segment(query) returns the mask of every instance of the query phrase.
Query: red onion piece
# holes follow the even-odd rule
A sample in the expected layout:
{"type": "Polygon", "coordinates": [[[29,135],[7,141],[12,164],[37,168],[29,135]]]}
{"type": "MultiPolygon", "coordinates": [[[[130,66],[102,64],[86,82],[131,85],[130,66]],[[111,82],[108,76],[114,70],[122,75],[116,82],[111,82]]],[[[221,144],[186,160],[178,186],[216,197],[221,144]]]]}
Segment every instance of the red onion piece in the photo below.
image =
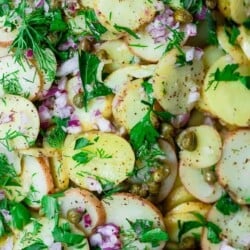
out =
{"type": "Polygon", "coordinates": [[[189,122],[190,114],[188,113],[184,114],[182,114],[178,115],[171,119],[171,124],[176,128],[180,128],[187,124],[188,120],[189,122]]]}
{"type": "Polygon", "coordinates": [[[62,243],[60,242],[56,242],[52,243],[49,247],[49,250],[62,250],[63,248],[62,243]]]}
{"type": "Polygon", "coordinates": [[[35,1],[35,5],[34,3],[35,7],[35,8],[39,8],[43,6],[44,6],[45,0],[39,0],[35,1]]]}
{"type": "Polygon", "coordinates": [[[31,49],[27,49],[25,53],[26,58],[28,59],[32,59],[33,57],[33,50],[31,49]]]}
{"type": "Polygon", "coordinates": [[[97,193],[101,193],[102,191],[102,187],[100,182],[95,179],[91,177],[86,177],[85,180],[86,185],[87,185],[89,190],[92,191],[96,191],[97,193]]]}
{"type": "Polygon", "coordinates": [[[206,6],[202,6],[202,10],[201,8],[200,12],[198,12],[195,14],[195,18],[198,20],[205,20],[207,11],[207,7],[206,6]]]}
{"type": "Polygon", "coordinates": [[[66,76],[72,73],[77,70],[79,70],[79,66],[78,57],[76,54],[75,56],[69,59],[60,65],[60,66],[57,70],[56,76],[61,77],[66,76]]]}
{"type": "Polygon", "coordinates": [[[2,215],[4,218],[4,219],[7,223],[11,221],[12,219],[12,217],[9,211],[5,209],[1,209],[0,211],[2,215]]]}
{"type": "Polygon", "coordinates": [[[0,190],[0,200],[6,199],[4,198],[6,197],[5,194],[4,190],[0,190]]]}
{"type": "Polygon", "coordinates": [[[188,23],[190,24],[186,24],[185,29],[185,33],[188,35],[186,36],[192,37],[197,35],[197,25],[192,23],[188,23]]]}
{"type": "Polygon", "coordinates": [[[67,41],[59,45],[58,49],[62,51],[65,51],[69,49],[69,48],[73,48],[75,50],[77,49],[77,45],[73,40],[72,38],[69,38],[67,41]]]}
{"type": "Polygon", "coordinates": [[[92,220],[90,216],[90,214],[86,213],[88,214],[84,214],[82,218],[82,219],[84,223],[84,227],[87,228],[91,226],[92,224],[92,220]]]}

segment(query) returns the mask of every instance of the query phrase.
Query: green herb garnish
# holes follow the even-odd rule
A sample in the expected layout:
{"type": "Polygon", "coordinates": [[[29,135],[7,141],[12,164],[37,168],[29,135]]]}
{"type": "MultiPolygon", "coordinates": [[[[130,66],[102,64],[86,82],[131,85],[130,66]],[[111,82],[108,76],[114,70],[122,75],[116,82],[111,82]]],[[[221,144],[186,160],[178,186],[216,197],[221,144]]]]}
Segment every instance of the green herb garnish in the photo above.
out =
{"type": "Polygon", "coordinates": [[[239,204],[235,203],[228,194],[225,194],[217,201],[215,207],[216,205],[217,210],[219,210],[222,214],[227,215],[229,215],[233,213],[236,213],[240,208],[239,204]]]}

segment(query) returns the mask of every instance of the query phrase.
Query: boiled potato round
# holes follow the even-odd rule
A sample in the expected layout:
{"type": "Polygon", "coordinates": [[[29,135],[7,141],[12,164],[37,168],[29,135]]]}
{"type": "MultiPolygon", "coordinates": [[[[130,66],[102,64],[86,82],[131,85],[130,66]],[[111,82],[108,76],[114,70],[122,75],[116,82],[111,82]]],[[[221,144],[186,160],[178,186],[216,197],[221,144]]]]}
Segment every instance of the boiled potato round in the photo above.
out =
{"type": "Polygon", "coordinates": [[[220,135],[214,127],[206,125],[201,125],[199,126],[190,127],[182,131],[182,132],[179,136],[180,140],[185,135],[193,133],[195,134],[197,146],[193,149],[195,150],[181,149],[179,156],[181,161],[186,162],[184,164],[192,167],[203,168],[209,167],[215,164],[219,161],[221,154],[222,143],[220,135]]]}
{"type": "Polygon", "coordinates": [[[201,60],[194,60],[192,65],[185,65],[179,68],[176,64],[177,57],[179,53],[177,49],[174,49],[169,52],[163,57],[159,61],[154,74],[152,78],[153,84],[154,96],[162,107],[165,110],[175,115],[177,115],[189,112],[194,106],[196,103],[189,99],[193,92],[197,92],[202,82],[203,78],[203,64],[201,60]]]}
{"type": "Polygon", "coordinates": [[[0,118],[6,122],[0,122],[0,143],[10,150],[15,149],[23,149],[28,148],[32,144],[33,144],[37,137],[38,136],[40,124],[39,117],[37,110],[33,103],[23,97],[14,95],[4,95],[0,100],[0,118]]]}
{"type": "MultiPolygon", "coordinates": [[[[202,91],[202,95],[204,99],[207,104],[208,111],[212,114],[216,116],[223,121],[228,124],[242,127],[248,127],[250,123],[250,92],[239,80],[235,81],[219,81],[215,89],[215,83],[210,86],[210,81],[213,80],[213,75],[218,69],[222,70],[228,65],[237,63],[228,55],[222,57],[214,63],[207,73],[204,81],[204,85],[202,91]]],[[[249,64],[239,64],[239,68],[236,70],[242,75],[250,76],[250,69],[249,64]]]]}
{"type": "Polygon", "coordinates": [[[63,165],[68,168],[70,181],[72,181],[82,188],[91,189],[87,180],[91,178],[104,183],[110,182],[116,185],[118,184],[127,178],[127,174],[133,170],[135,158],[134,153],[129,143],[124,139],[118,135],[100,132],[89,132],[85,133],[79,134],[72,139],[66,139],[63,150],[63,165]],[[88,151],[91,155],[96,154],[97,156],[92,158],[89,162],[80,164],[71,157],[77,154],[83,152],[83,151],[87,152],[88,151]],[[84,138],[94,144],[85,147],[81,149],[74,150],[76,139],[84,138]],[[102,157],[97,153],[102,151],[105,156],[102,157]]]}

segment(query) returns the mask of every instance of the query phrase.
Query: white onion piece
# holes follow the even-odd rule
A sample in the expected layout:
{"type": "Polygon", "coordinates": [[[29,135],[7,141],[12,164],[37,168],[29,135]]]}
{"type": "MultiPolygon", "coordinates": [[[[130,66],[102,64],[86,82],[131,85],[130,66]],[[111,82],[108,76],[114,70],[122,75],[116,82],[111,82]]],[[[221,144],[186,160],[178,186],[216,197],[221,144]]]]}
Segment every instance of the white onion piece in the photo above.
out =
{"type": "Polygon", "coordinates": [[[49,250],[62,250],[63,248],[62,247],[62,243],[60,242],[54,242],[56,243],[52,243],[49,248],[49,250]]]}

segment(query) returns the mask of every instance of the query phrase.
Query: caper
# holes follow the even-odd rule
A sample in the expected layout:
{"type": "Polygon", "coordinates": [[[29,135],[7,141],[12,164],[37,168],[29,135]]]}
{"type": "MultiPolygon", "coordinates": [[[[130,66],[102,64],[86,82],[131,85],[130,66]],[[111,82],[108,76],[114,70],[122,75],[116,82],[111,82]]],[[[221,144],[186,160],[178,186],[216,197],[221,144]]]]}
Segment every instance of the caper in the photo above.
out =
{"type": "Polygon", "coordinates": [[[76,94],[73,98],[73,101],[74,105],[78,108],[83,108],[84,104],[83,95],[82,93],[80,93],[76,94]]]}
{"type": "Polygon", "coordinates": [[[158,194],[160,189],[161,184],[156,182],[149,182],[148,184],[147,182],[149,193],[153,195],[158,194]]]}
{"type": "Polygon", "coordinates": [[[144,197],[146,197],[148,194],[148,189],[147,185],[143,184],[140,189],[139,194],[139,196],[144,197]]]}
{"type": "Polygon", "coordinates": [[[155,170],[152,176],[153,177],[153,181],[157,182],[158,183],[162,182],[162,180],[166,177],[166,173],[164,169],[162,168],[157,168],[159,169],[155,170]]]}
{"type": "Polygon", "coordinates": [[[205,170],[204,169],[203,177],[204,175],[204,180],[209,184],[213,184],[217,181],[217,177],[215,172],[213,170],[209,169],[205,170]]]}
{"type": "Polygon", "coordinates": [[[132,184],[130,188],[130,192],[133,194],[140,195],[141,185],[136,184],[132,184]]]}
{"type": "Polygon", "coordinates": [[[182,9],[177,9],[174,14],[174,18],[176,22],[185,23],[191,23],[193,21],[193,17],[192,14],[187,11],[188,10],[182,9]]]}
{"type": "Polygon", "coordinates": [[[83,214],[76,209],[74,208],[67,211],[67,218],[70,222],[74,224],[78,224],[81,221],[82,215],[83,214]]]}
{"type": "Polygon", "coordinates": [[[181,242],[179,246],[179,249],[184,249],[186,250],[191,249],[195,249],[195,247],[196,243],[195,245],[195,239],[192,237],[188,237],[184,238],[181,242]]]}
{"type": "Polygon", "coordinates": [[[183,132],[179,137],[177,140],[177,143],[180,148],[189,151],[194,151],[196,149],[197,145],[197,137],[195,132],[190,130],[189,131],[183,132]]]}
{"type": "Polygon", "coordinates": [[[164,139],[168,139],[172,137],[174,135],[174,131],[173,126],[167,123],[163,123],[161,126],[161,134],[164,139]]]}
{"type": "Polygon", "coordinates": [[[214,9],[216,7],[217,3],[217,1],[215,0],[206,0],[205,2],[206,6],[210,9],[214,9]]]}

